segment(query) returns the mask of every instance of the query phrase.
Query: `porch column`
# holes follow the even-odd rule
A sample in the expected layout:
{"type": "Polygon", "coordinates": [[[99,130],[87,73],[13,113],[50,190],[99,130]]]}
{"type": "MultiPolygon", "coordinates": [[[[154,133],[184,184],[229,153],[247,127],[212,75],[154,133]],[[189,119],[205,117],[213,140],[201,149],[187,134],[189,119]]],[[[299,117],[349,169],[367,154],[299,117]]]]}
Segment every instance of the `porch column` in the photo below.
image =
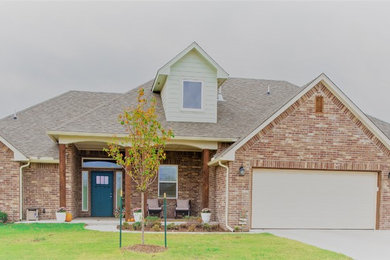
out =
{"type": "MultiPolygon", "coordinates": [[[[125,174],[125,212],[126,219],[130,219],[132,217],[131,210],[131,177],[126,173],[127,171],[126,169],[125,174]]],[[[128,155],[128,148],[125,148],[125,153],[127,157],[128,155]]]]}
{"type": "Polygon", "coordinates": [[[204,149],[202,152],[202,204],[201,202],[202,208],[208,208],[209,206],[209,169],[208,165],[209,159],[210,161],[209,154],[210,154],[208,149],[204,149]]]}
{"type": "Polygon", "coordinates": [[[59,144],[59,189],[60,203],[60,207],[66,207],[66,149],[65,144],[59,144]]]}

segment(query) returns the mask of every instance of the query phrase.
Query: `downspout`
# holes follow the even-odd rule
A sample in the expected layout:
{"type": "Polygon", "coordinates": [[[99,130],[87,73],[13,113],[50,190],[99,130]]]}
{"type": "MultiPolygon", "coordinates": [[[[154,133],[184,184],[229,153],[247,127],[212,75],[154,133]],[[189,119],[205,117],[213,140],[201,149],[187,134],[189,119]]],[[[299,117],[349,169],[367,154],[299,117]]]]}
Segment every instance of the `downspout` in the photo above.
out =
{"type": "Polygon", "coordinates": [[[27,164],[20,166],[19,177],[19,197],[20,195],[19,204],[19,218],[20,222],[22,220],[23,210],[23,169],[29,166],[30,165],[30,161],[28,161],[27,164]]]}
{"type": "Polygon", "coordinates": [[[225,225],[228,230],[232,232],[233,232],[233,228],[230,227],[228,223],[228,212],[229,194],[228,195],[229,187],[228,189],[229,181],[229,168],[225,165],[222,164],[221,161],[218,161],[219,166],[220,166],[226,169],[226,179],[225,196],[225,202],[226,200],[225,209],[225,225]]]}

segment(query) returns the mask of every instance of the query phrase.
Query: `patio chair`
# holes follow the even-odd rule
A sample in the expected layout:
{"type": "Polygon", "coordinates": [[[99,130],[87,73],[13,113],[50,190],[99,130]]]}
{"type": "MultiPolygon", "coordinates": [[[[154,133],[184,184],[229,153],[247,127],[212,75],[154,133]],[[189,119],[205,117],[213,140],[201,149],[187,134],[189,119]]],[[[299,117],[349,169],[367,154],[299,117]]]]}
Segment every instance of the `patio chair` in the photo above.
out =
{"type": "Polygon", "coordinates": [[[159,205],[158,199],[147,199],[147,207],[148,215],[155,214],[161,217],[162,207],[160,206],[159,205]]]}
{"type": "Polygon", "coordinates": [[[185,213],[189,216],[190,216],[191,204],[189,199],[185,200],[176,200],[175,217],[176,218],[178,213],[185,213]]]}

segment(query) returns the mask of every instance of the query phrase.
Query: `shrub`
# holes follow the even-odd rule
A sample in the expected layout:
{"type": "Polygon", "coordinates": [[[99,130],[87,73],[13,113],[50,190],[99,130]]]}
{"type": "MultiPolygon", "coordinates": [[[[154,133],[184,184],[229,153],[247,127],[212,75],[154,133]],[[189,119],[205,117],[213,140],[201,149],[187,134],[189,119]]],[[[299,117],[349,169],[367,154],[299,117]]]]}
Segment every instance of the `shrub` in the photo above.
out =
{"type": "Polygon", "coordinates": [[[203,226],[203,230],[208,231],[208,232],[211,231],[211,227],[208,223],[204,223],[203,226]]]}
{"type": "Polygon", "coordinates": [[[211,232],[212,231],[219,231],[219,224],[212,224],[214,225],[210,225],[211,232]]]}
{"type": "Polygon", "coordinates": [[[0,211],[0,223],[6,223],[8,219],[8,217],[7,213],[0,211]]]}
{"type": "Polygon", "coordinates": [[[152,230],[157,232],[158,231],[162,230],[161,229],[161,224],[155,224],[152,226],[152,230]]]}
{"type": "Polygon", "coordinates": [[[161,219],[159,217],[155,216],[147,216],[145,219],[145,226],[150,228],[157,224],[161,226],[161,219]]]}
{"type": "Polygon", "coordinates": [[[130,224],[128,222],[124,222],[123,224],[123,228],[126,229],[130,229],[130,224]]]}
{"type": "Polygon", "coordinates": [[[65,207],[61,207],[56,211],[59,213],[65,213],[67,211],[65,207]]]}
{"type": "Polygon", "coordinates": [[[186,220],[189,225],[196,224],[201,224],[202,222],[202,221],[201,217],[189,216],[191,217],[186,218],[186,220]]]}
{"type": "Polygon", "coordinates": [[[134,230],[140,230],[141,228],[141,222],[136,222],[132,224],[133,231],[134,230]]]}
{"type": "Polygon", "coordinates": [[[211,210],[209,208],[205,208],[201,210],[201,213],[211,213],[211,210]]]}
{"type": "Polygon", "coordinates": [[[179,227],[183,229],[187,229],[188,228],[188,224],[186,223],[182,223],[182,225],[181,223],[179,227]]]}
{"type": "Polygon", "coordinates": [[[171,223],[167,225],[167,230],[178,230],[179,228],[179,226],[174,223],[171,223]]]}
{"type": "Polygon", "coordinates": [[[234,228],[234,232],[240,232],[241,231],[241,227],[239,226],[235,226],[234,228]]]}
{"type": "Polygon", "coordinates": [[[196,224],[192,224],[188,227],[188,231],[190,232],[194,232],[196,229],[196,224]]]}

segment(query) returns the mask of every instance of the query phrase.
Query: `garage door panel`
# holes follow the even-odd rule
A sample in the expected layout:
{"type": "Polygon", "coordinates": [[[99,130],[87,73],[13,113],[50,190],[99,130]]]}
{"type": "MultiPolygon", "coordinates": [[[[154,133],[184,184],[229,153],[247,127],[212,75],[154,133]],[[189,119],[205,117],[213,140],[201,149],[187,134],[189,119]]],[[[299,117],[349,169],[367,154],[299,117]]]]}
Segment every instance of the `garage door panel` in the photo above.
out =
{"type": "Polygon", "coordinates": [[[252,228],[312,228],[349,229],[371,229],[375,228],[377,173],[362,173],[315,171],[279,170],[255,169],[253,173],[252,214],[252,228]]]}

